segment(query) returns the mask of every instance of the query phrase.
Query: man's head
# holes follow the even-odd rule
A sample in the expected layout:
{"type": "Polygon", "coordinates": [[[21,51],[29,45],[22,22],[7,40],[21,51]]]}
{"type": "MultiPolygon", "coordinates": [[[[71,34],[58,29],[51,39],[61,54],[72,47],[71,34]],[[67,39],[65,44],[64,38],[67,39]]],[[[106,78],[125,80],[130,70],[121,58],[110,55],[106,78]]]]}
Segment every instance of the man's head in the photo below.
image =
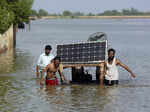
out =
{"type": "Polygon", "coordinates": [[[46,45],[45,48],[45,54],[48,55],[49,55],[52,49],[53,48],[49,45],[46,45]]]}
{"type": "Polygon", "coordinates": [[[115,50],[112,48],[108,50],[108,60],[109,62],[113,60],[115,55],[115,50]]]}
{"type": "Polygon", "coordinates": [[[56,56],[53,60],[54,60],[55,67],[59,67],[59,65],[61,61],[60,57],[56,56]]]}

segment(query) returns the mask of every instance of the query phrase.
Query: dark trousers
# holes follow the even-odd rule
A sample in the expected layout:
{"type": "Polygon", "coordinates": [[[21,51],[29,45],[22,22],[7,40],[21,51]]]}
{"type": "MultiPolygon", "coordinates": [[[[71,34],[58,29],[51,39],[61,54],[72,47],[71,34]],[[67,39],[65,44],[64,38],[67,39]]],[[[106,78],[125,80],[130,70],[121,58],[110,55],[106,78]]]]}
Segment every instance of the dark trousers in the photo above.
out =
{"type": "Polygon", "coordinates": [[[105,78],[104,83],[105,85],[109,86],[118,85],[119,83],[119,81],[117,80],[106,80],[105,78]]]}

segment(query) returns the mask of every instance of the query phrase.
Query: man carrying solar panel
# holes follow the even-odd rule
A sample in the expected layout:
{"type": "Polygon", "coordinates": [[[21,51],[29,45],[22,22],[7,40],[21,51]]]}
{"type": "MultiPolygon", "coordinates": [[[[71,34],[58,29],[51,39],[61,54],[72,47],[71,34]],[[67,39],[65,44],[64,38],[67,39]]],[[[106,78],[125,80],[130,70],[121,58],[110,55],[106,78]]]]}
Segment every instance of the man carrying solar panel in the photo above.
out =
{"type": "Polygon", "coordinates": [[[105,63],[105,70],[104,75],[101,75],[101,80],[100,82],[102,87],[104,82],[105,85],[113,85],[118,84],[119,75],[117,66],[119,65],[125,69],[130,73],[133,78],[137,77],[136,76],[129,68],[128,66],[122,63],[119,59],[115,58],[115,50],[113,49],[109,49],[108,52],[108,59],[105,63]]]}
{"type": "Polygon", "coordinates": [[[46,85],[58,85],[58,80],[56,76],[56,72],[59,72],[60,77],[62,81],[67,83],[68,85],[70,83],[65,77],[63,73],[63,65],[60,63],[61,61],[60,57],[58,57],[56,56],[51,62],[50,64],[49,64],[43,69],[41,78],[40,83],[42,85],[44,85],[44,80],[46,83],[46,85]],[[46,71],[46,79],[45,81],[44,74],[46,71]]]}

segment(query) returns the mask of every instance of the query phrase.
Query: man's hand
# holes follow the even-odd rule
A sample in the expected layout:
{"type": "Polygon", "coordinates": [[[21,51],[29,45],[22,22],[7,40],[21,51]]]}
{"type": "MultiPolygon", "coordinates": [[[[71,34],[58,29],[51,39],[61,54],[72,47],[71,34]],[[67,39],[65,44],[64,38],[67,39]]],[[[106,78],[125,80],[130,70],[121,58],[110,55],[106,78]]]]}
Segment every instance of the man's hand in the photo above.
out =
{"type": "Polygon", "coordinates": [[[43,86],[44,84],[43,80],[40,80],[40,85],[43,86]]]}
{"type": "Polygon", "coordinates": [[[70,81],[68,80],[65,81],[67,82],[65,83],[70,84],[70,81]]]}
{"type": "Polygon", "coordinates": [[[40,72],[37,72],[36,74],[38,79],[40,76],[40,72]]]}
{"type": "Polygon", "coordinates": [[[65,79],[64,76],[61,76],[61,80],[64,82],[65,79]]]}
{"type": "Polygon", "coordinates": [[[118,64],[129,72],[130,72],[131,76],[134,78],[137,76],[130,70],[128,66],[124,64],[118,59],[117,60],[117,64],[118,64]]]}
{"type": "Polygon", "coordinates": [[[63,76],[61,78],[64,84],[65,81],[67,83],[65,84],[70,84],[70,81],[68,80],[63,76]]]}
{"type": "Polygon", "coordinates": [[[38,64],[36,67],[36,74],[38,79],[40,76],[40,71],[39,73],[40,67],[38,64]]]}
{"type": "Polygon", "coordinates": [[[136,78],[136,75],[133,73],[131,73],[131,76],[134,78],[136,78]]]}

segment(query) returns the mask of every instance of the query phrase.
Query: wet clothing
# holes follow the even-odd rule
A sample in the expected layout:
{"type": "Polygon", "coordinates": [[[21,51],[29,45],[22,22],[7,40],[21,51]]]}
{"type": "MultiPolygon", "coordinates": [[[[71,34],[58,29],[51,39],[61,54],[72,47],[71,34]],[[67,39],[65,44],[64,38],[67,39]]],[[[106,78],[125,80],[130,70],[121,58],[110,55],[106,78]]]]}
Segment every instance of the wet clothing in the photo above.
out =
{"type": "Polygon", "coordinates": [[[118,70],[116,63],[116,58],[114,58],[112,64],[109,64],[108,61],[106,62],[107,66],[106,64],[107,68],[105,78],[107,80],[118,80],[119,79],[119,75],[118,70]]]}
{"type": "Polygon", "coordinates": [[[59,83],[58,84],[58,79],[56,78],[52,78],[50,79],[46,79],[46,85],[58,85],[59,83]]]}
{"type": "MultiPolygon", "coordinates": [[[[51,60],[55,57],[51,54],[48,55],[48,56],[44,53],[42,53],[39,58],[37,64],[40,68],[39,72],[42,73],[42,71],[49,63],[50,65],[51,60]]],[[[44,79],[46,77],[46,73],[44,73],[44,79]]]]}
{"type": "Polygon", "coordinates": [[[106,86],[118,85],[119,83],[119,81],[117,80],[106,80],[105,78],[104,83],[106,86]]]}
{"type": "Polygon", "coordinates": [[[55,75],[58,70],[61,72],[63,72],[63,65],[61,63],[58,68],[53,71],[49,69],[51,68],[48,68],[47,70],[47,74],[50,73],[54,78],[48,78],[48,75],[47,75],[46,80],[46,85],[58,85],[59,83],[58,84],[58,80],[56,76],[57,75],[55,75]]]}
{"type": "Polygon", "coordinates": [[[106,64],[107,68],[104,82],[106,86],[107,85],[111,85],[118,84],[119,83],[118,78],[119,80],[119,76],[118,69],[116,63],[116,58],[114,58],[112,64],[109,64],[108,61],[106,62],[107,66],[106,64]]]}
{"type": "Polygon", "coordinates": [[[49,54],[48,56],[44,53],[42,54],[41,54],[38,60],[37,65],[41,67],[40,68],[41,70],[45,68],[49,63],[50,65],[51,60],[55,58],[54,57],[52,54],[49,54]]]}

